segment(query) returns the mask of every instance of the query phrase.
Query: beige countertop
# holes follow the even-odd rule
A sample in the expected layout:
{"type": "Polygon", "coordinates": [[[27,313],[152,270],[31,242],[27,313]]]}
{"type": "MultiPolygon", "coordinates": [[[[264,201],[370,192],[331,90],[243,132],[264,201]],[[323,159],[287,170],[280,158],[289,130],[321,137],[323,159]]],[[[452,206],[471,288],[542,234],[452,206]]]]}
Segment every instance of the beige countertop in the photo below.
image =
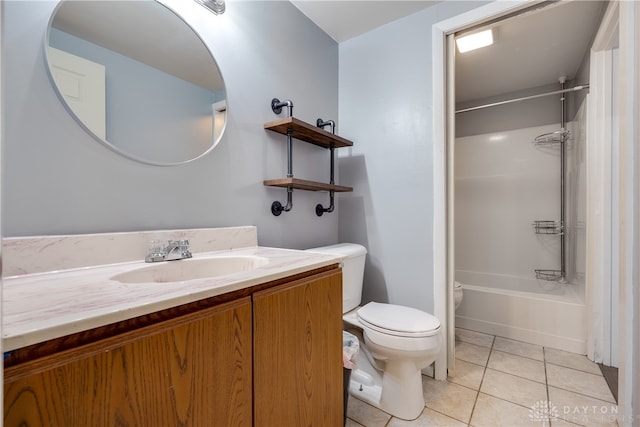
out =
{"type": "Polygon", "coordinates": [[[115,275],[158,263],[148,264],[143,261],[133,261],[113,264],[20,275],[4,278],[3,287],[3,347],[5,352],[44,341],[196,301],[341,262],[343,257],[303,251],[253,246],[227,250],[193,253],[193,260],[217,256],[254,256],[267,258],[266,264],[251,270],[215,277],[178,282],[156,283],[122,283],[111,278],[115,275]]]}

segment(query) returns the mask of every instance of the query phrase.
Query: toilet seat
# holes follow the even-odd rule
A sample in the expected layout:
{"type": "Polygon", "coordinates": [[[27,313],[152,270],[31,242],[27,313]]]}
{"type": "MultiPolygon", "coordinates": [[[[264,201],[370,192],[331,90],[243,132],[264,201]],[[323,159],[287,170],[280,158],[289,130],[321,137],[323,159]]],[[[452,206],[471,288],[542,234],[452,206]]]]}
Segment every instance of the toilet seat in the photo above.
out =
{"type": "Polygon", "coordinates": [[[413,308],[391,304],[386,304],[371,302],[357,310],[357,317],[360,323],[364,326],[378,332],[399,337],[416,338],[427,337],[435,335],[439,333],[440,323],[438,319],[430,314],[413,308]]]}

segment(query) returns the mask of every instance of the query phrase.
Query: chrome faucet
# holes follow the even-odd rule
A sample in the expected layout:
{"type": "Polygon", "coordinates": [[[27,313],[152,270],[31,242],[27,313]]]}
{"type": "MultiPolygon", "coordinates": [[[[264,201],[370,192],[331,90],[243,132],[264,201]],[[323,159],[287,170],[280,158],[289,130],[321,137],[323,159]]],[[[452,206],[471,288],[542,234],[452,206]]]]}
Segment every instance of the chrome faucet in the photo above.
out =
{"type": "Polygon", "coordinates": [[[149,263],[154,262],[178,260],[193,257],[189,249],[189,240],[169,240],[167,244],[164,248],[160,247],[156,247],[150,250],[145,259],[145,262],[149,263]]]}

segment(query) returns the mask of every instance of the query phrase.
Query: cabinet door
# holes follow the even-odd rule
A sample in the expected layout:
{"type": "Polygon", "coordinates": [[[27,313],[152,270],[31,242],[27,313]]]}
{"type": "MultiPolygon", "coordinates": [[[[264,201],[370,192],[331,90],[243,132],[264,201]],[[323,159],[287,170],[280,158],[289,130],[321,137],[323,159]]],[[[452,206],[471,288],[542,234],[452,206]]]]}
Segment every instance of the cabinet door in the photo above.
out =
{"type": "Polygon", "coordinates": [[[4,427],[23,426],[62,426],[66,427],[129,426],[250,426],[252,422],[252,325],[251,300],[247,298],[207,309],[83,347],[5,369],[4,404],[4,427]]]}
{"type": "Polygon", "coordinates": [[[254,309],[254,426],[259,427],[292,427],[313,426],[322,427],[341,426],[343,422],[343,399],[342,388],[343,376],[342,353],[342,270],[333,270],[312,277],[255,293],[253,297],[254,309]]]}

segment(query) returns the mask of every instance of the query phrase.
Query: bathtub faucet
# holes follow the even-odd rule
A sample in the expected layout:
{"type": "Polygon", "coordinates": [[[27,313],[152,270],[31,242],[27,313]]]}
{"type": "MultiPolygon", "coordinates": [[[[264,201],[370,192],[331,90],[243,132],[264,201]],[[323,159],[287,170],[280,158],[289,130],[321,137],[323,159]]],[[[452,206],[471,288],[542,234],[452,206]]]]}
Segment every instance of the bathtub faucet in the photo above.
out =
{"type": "Polygon", "coordinates": [[[146,257],[144,261],[149,263],[153,262],[177,260],[193,257],[189,249],[189,240],[176,240],[178,241],[169,240],[166,246],[163,248],[152,249],[146,257]]]}

